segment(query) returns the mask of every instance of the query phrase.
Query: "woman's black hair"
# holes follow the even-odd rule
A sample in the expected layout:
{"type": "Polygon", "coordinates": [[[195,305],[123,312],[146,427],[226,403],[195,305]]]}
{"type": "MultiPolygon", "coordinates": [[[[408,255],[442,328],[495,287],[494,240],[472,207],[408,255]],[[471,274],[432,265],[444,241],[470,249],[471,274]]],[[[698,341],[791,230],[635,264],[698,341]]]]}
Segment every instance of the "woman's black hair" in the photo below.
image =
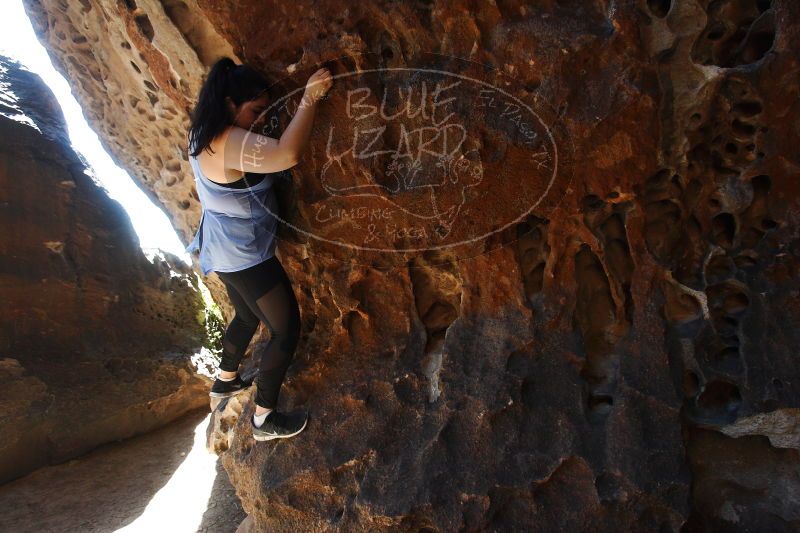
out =
{"type": "Polygon", "coordinates": [[[210,146],[213,139],[234,122],[225,103],[225,98],[229,96],[236,106],[255,99],[264,94],[270,86],[265,76],[255,69],[247,65],[238,65],[228,57],[222,57],[212,66],[200,91],[197,103],[192,114],[189,138],[190,154],[196,158],[205,148],[214,153],[210,146]]]}

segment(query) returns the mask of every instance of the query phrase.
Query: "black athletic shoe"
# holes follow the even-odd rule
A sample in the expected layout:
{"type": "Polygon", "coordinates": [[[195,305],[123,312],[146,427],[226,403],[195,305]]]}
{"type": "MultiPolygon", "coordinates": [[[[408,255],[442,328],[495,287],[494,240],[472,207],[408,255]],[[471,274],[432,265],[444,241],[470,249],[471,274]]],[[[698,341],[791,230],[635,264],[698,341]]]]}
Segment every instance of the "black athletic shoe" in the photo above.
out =
{"type": "Polygon", "coordinates": [[[223,398],[232,396],[245,390],[249,387],[251,383],[243,381],[237,373],[236,379],[229,381],[224,381],[218,378],[217,378],[212,386],[209,396],[213,398],[223,398]]]}
{"type": "Polygon", "coordinates": [[[286,438],[294,436],[303,430],[306,426],[308,418],[306,411],[294,411],[287,413],[283,413],[273,410],[268,415],[260,427],[256,427],[252,417],[251,422],[253,436],[256,441],[264,441],[279,438],[286,438]]]}

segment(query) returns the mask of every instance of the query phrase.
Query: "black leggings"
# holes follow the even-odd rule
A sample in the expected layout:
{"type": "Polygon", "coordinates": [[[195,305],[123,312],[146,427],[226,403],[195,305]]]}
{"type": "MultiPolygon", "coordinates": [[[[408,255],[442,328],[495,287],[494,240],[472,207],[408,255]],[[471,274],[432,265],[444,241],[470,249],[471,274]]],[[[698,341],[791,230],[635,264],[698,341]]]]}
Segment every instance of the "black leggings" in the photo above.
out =
{"type": "Polygon", "coordinates": [[[237,272],[216,272],[227,288],[229,297],[235,309],[235,315],[226,330],[223,340],[223,355],[219,366],[220,370],[232,372],[238,371],[239,364],[260,322],[264,323],[270,333],[270,339],[262,354],[255,382],[257,386],[256,405],[268,408],[276,408],[281,385],[293,357],[300,335],[300,310],[289,278],[275,255],[259,264],[237,272]]]}

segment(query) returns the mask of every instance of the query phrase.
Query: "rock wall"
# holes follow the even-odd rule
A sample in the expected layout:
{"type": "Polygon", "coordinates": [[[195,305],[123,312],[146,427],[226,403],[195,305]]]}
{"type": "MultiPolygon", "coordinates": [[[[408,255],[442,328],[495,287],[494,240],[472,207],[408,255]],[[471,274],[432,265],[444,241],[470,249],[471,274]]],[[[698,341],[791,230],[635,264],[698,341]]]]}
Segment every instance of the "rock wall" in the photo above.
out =
{"type": "MultiPolygon", "coordinates": [[[[356,72],[371,90],[395,84],[387,69],[446,67],[500,89],[536,111],[551,139],[532,159],[512,127],[499,121],[508,109],[486,110],[480,98],[455,102],[455,117],[468,126],[483,179],[464,188],[465,210],[444,231],[483,228],[489,236],[456,246],[395,254],[414,242],[412,234],[382,241],[383,252],[352,250],[359,220],[340,219],[323,227],[315,217],[334,186],[374,168],[364,161],[338,160],[337,174],[323,175],[330,128],[353,129],[345,77],[339,77],[319,113],[309,152],[293,171],[293,187],[283,190],[280,258],[294,280],[303,315],[303,339],[282,393],[281,408],[302,405],[312,412],[308,430],[287,442],[255,443],[249,435],[253,393],[219,405],[208,443],[220,455],[256,530],[530,530],[654,531],[795,530],[800,525],[797,478],[798,338],[798,126],[798,12],[791,2],[762,0],[496,1],[370,2],[226,2],[218,1],[26,2],[42,40],[65,72],[108,146],[168,210],[188,241],[200,218],[184,147],[186,112],[208,67],[218,55],[233,55],[276,79],[276,101],[326,61],[338,76],[356,72]],[[543,202],[529,212],[519,208],[517,200],[543,187],[543,202]],[[380,69],[384,76],[366,80],[369,69],[380,69]],[[557,174],[547,183],[544,169],[557,168],[557,174]]],[[[408,207],[420,198],[386,187],[366,204],[381,209],[388,199],[408,207]]],[[[375,138],[379,148],[398,142],[389,131],[375,138]]],[[[211,275],[215,297],[226,303],[222,288],[211,275]]],[[[380,172],[373,179],[385,187],[392,176],[380,172]]]]}
{"type": "Polygon", "coordinates": [[[174,256],[150,262],[142,252],[126,211],[90,178],[85,161],[72,150],[58,101],[39,77],[13,61],[0,57],[0,138],[0,206],[2,265],[0,276],[0,390],[0,428],[4,436],[0,451],[0,483],[18,477],[40,466],[62,462],[82,454],[99,445],[156,428],[207,402],[208,381],[197,377],[189,359],[206,341],[204,306],[194,273],[174,256]]]}
{"type": "MultiPolygon", "coordinates": [[[[73,92],[82,106],[85,118],[119,166],[126,169],[156,205],[163,206],[174,227],[188,242],[199,224],[200,207],[188,162],[186,139],[192,102],[199,92],[202,74],[218,54],[235,55],[230,44],[223,39],[195,2],[179,0],[172,2],[145,1],[101,2],[88,1],[72,2],[63,0],[55,2],[25,2],[25,7],[37,33],[50,51],[53,64],[67,79],[80,81],[72,84],[73,92]]],[[[224,286],[215,276],[207,279],[210,290],[228,318],[232,317],[230,305],[224,299],[224,286]]]]}

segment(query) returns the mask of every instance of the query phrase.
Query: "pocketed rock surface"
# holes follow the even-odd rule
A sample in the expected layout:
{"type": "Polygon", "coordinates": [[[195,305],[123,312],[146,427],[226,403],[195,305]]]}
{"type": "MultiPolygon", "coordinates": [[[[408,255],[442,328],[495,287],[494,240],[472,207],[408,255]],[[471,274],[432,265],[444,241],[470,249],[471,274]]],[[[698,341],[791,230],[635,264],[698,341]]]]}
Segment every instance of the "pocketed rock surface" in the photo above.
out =
{"type": "MultiPolygon", "coordinates": [[[[303,338],[281,395],[280,408],[304,407],[312,414],[301,435],[280,442],[253,442],[249,424],[254,390],[234,405],[220,405],[208,445],[219,452],[249,519],[242,525],[258,531],[795,531],[798,527],[798,11],[790,1],[728,0],[498,1],[493,2],[230,2],[220,0],[24,3],[54,60],[71,81],[89,119],[109,149],[167,211],[188,244],[201,215],[185,150],[188,115],[204,75],[220,54],[254,65],[276,81],[276,97],[302,85],[315,69],[326,63],[337,74],[358,73],[362,85],[376,90],[417,84],[431,73],[397,79],[390,69],[437,67],[501,88],[533,109],[541,120],[540,158],[524,152],[520,122],[505,121],[507,109],[491,113],[465,82],[455,93],[454,119],[470,132],[461,154],[483,173],[447,175],[466,187],[437,189],[437,211],[413,211],[428,205],[397,183],[380,158],[353,160],[353,153],[324,167],[329,131],[350,132],[356,121],[345,90],[354,87],[353,76],[336,78],[329,99],[321,105],[307,155],[292,171],[291,187],[281,188],[280,259],[293,280],[303,316],[303,338]],[[395,233],[377,239],[383,251],[356,251],[340,243],[364,244],[365,221],[343,217],[319,225],[320,207],[355,206],[354,197],[335,197],[352,184],[372,193],[365,206],[404,206],[394,225],[435,218],[437,231],[424,234],[422,250],[412,251],[416,235],[395,233]],[[516,203],[550,183],[541,202],[528,212],[516,203]],[[439,247],[437,237],[488,235],[451,247],[439,247]]],[[[371,149],[399,146],[396,129],[377,135],[371,149]]],[[[214,275],[210,288],[232,318],[224,289],[214,275]]]]}

